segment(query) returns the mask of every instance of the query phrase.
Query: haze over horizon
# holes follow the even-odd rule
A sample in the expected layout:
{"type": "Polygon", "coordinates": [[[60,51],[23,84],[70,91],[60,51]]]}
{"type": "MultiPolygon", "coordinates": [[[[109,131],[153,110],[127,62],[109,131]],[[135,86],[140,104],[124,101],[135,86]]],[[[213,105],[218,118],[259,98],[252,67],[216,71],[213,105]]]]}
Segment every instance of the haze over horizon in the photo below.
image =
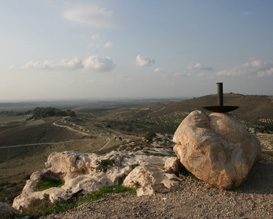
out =
{"type": "Polygon", "coordinates": [[[216,82],[224,82],[224,93],[232,92],[244,94],[273,95],[273,29],[271,28],[273,19],[273,2],[268,0],[260,1],[251,0],[247,1],[226,1],[206,0],[186,1],[174,0],[170,1],[156,0],[143,1],[99,0],[60,1],[48,0],[35,1],[31,0],[17,1],[11,0],[2,2],[0,10],[0,24],[1,28],[0,41],[1,48],[0,53],[1,60],[0,71],[0,101],[29,100],[82,99],[141,98],[175,98],[201,96],[216,93],[216,82]]]}

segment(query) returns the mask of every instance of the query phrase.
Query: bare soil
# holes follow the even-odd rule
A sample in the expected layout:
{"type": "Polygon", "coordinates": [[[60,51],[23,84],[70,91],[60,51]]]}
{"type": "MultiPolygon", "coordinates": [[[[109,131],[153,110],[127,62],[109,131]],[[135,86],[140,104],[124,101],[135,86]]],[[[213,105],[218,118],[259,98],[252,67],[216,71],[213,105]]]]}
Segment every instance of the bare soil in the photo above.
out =
{"type": "Polygon", "coordinates": [[[54,218],[69,218],[73,219],[80,218],[273,218],[273,162],[258,162],[253,167],[245,183],[240,187],[232,191],[226,191],[208,187],[206,184],[194,178],[182,176],[180,177],[181,181],[174,187],[170,189],[159,188],[156,194],[152,196],[147,196],[137,197],[133,195],[124,193],[122,194],[111,194],[104,198],[95,202],[91,202],[62,213],[49,215],[43,218],[49,219],[54,218]]]}
{"type": "MultiPolygon", "coordinates": [[[[82,136],[78,134],[73,132],[69,132],[62,128],[54,126],[51,124],[60,118],[53,119],[49,118],[42,123],[35,124],[33,121],[22,123],[16,126],[8,126],[0,127],[0,147],[19,145],[40,143],[53,142],[66,141],[70,140],[81,139],[82,136]]],[[[1,163],[1,158],[0,161],[1,163]]]]}

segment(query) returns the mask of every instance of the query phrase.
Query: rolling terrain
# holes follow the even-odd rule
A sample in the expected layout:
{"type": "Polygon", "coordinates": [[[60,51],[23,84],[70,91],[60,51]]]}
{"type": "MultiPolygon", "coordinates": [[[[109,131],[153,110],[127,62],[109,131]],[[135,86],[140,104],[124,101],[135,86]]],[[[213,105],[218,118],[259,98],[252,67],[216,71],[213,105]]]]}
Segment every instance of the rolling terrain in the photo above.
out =
{"type": "MultiPolygon", "coordinates": [[[[156,132],[165,133],[173,133],[182,120],[193,110],[202,110],[208,114],[211,113],[202,108],[202,106],[208,106],[217,105],[217,95],[202,96],[204,97],[195,98],[177,102],[171,101],[164,101],[153,103],[119,109],[108,112],[108,114],[100,118],[102,122],[118,129],[140,131],[147,131],[151,130],[156,132]]],[[[224,94],[224,105],[239,106],[239,109],[229,113],[241,121],[247,126],[251,128],[255,128],[268,126],[273,127],[273,97],[266,96],[231,94],[224,94]]]]}
{"type": "MultiPolygon", "coordinates": [[[[145,101],[132,101],[88,103],[67,103],[62,105],[62,109],[70,109],[76,112],[76,117],[52,117],[33,120],[26,120],[31,116],[21,115],[7,111],[25,112],[23,110],[38,106],[33,104],[28,107],[27,104],[20,104],[18,110],[14,104],[10,110],[6,104],[2,110],[0,105],[0,146],[0,201],[6,199],[11,202],[14,197],[18,195],[24,185],[26,180],[32,172],[42,168],[49,154],[55,151],[74,150],[74,151],[96,153],[104,153],[113,150],[121,145],[140,142],[147,132],[152,132],[173,134],[176,129],[183,119],[193,110],[201,110],[206,111],[201,106],[217,105],[217,95],[210,95],[181,101],[145,101]]],[[[266,96],[231,94],[224,94],[224,105],[233,105],[241,107],[237,110],[230,113],[251,128],[259,128],[267,126],[272,127],[273,123],[273,98],[266,96]]],[[[273,134],[257,134],[260,139],[263,147],[268,150],[272,150],[273,144],[273,134]]],[[[265,154],[266,159],[272,159],[272,152],[265,154]]]]}
{"type": "MultiPolygon", "coordinates": [[[[273,125],[273,97],[265,96],[252,95],[230,94],[224,94],[224,105],[238,106],[240,108],[230,113],[244,122],[249,125],[257,125],[264,120],[268,120],[273,125]]],[[[183,111],[191,111],[195,109],[199,109],[204,110],[200,107],[205,106],[217,105],[217,95],[210,95],[208,96],[200,97],[171,104],[167,108],[160,112],[155,115],[166,114],[175,112],[180,110],[183,111]]]]}

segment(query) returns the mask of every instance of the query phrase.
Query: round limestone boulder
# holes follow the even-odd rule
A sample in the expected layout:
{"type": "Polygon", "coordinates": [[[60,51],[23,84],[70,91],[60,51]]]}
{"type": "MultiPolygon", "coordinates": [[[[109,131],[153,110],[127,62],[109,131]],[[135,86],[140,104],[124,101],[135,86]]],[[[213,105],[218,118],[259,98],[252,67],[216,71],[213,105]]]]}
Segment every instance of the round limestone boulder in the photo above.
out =
{"type": "Polygon", "coordinates": [[[193,111],[185,118],[179,126],[174,135],[173,141],[176,143],[174,150],[181,163],[193,174],[199,179],[204,181],[207,183],[222,189],[232,189],[241,185],[247,177],[255,161],[257,161],[261,153],[261,150],[259,142],[254,136],[249,135],[245,127],[240,121],[225,113],[213,113],[209,116],[200,111],[193,111]]]}

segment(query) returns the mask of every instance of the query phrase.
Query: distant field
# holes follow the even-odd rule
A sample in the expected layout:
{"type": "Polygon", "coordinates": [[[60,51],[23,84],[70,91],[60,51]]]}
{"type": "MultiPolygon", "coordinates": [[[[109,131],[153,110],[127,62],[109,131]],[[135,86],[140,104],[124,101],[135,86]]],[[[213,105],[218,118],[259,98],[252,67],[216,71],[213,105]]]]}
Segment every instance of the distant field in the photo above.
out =
{"type": "Polygon", "coordinates": [[[13,122],[21,122],[26,121],[27,118],[29,118],[29,116],[12,116],[0,115],[0,124],[4,123],[13,122]]]}
{"type": "Polygon", "coordinates": [[[40,119],[38,120],[31,120],[26,123],[26,127],[30,126],[39,125],[45,123],[45,120],[40,119]]]}

